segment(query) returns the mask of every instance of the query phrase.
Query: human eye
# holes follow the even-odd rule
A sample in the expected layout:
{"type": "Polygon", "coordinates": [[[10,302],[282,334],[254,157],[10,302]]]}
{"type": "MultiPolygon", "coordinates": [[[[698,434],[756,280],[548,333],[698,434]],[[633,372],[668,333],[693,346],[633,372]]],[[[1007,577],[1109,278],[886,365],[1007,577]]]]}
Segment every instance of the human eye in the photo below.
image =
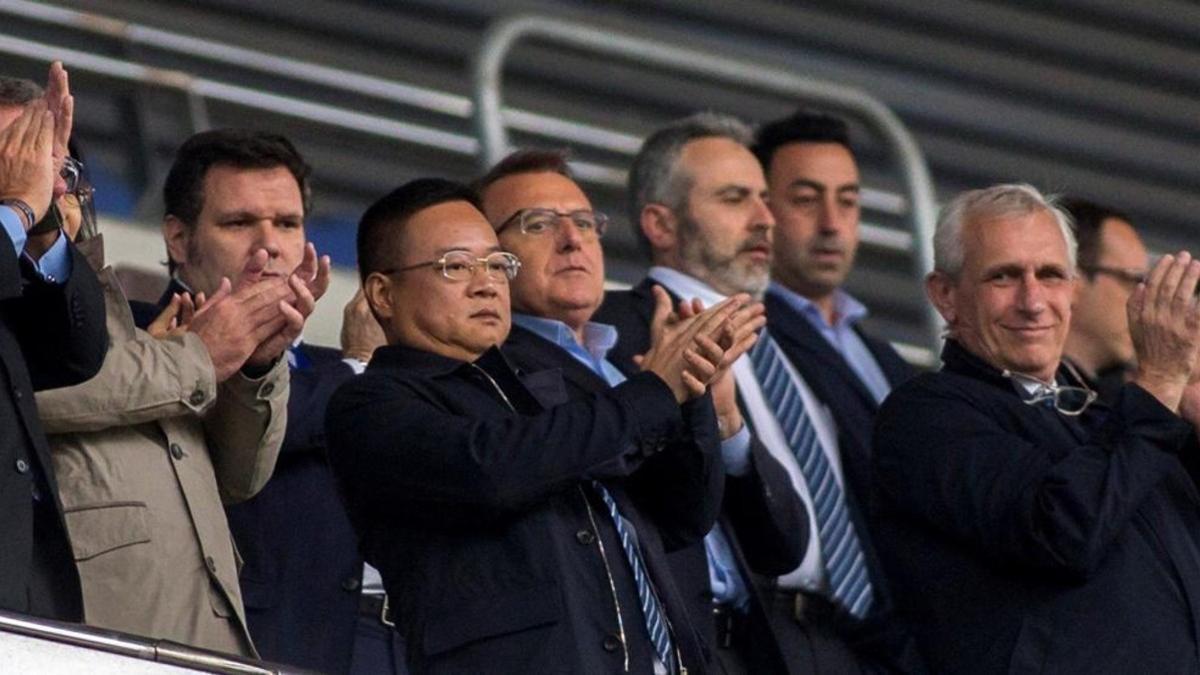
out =
{"type": "Polygon", "coordinates": [[[302,227],[303,221],[298,218],[283,218],[276,221],[277,226],[287,229],[298,229],[302,227]]]}
{"type": "Polygon", "coordinates": [[[571,213],[571,218],[575,227],[581,230],[594,230],[596,227],[596,220],[593,213],[585,211],[571,213]]]}
{"type": "Polygon", "coordinates": [[[526,216],[523,222],[523,231],[528,234],[540,234],[545,232],[552,227],[554,216],[539,212],[537,213],[531,213],[526,216]]]}

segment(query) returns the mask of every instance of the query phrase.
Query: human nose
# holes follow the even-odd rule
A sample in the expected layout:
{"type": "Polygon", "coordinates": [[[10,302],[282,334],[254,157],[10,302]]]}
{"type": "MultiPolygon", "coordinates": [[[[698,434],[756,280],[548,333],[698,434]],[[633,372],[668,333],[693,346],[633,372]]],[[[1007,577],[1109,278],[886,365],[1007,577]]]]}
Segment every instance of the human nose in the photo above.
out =
{"type": "Polygon", "coordinates": [[[572,218],[567,215],[557,215],[555,222],[555,233],[557,248],[560,252],[564,252],[577,250],[582,247],[583,239],[583,234],[572,218]]]}
{"type": "Polygon", "coordinates": [[[497,285],[500,283],[507,283],[507,280],[502,282],[497,280],[490,271],[487,263],[478,260],[470,269],[470,277],[468,281],[468,293],[473,296],[480,295],[488,297],[493,296],[497,293],[497,285]]]}
{"type": "Polygon", "coordinates": [[[769,230],[775,226],[775,220],[766,200],[761,197],[755,197],[754,202],[754,211],[752,221],[752,227],[755,229],[764,229],[769,230]]]}
{"type": "Polygon", "coordinates": [[[1038,314],[1046,308],[1046,299],[1045,290],[1041,281],[1034,274],[1028,274],[1023,278],[1018,297],[1018,309],[1027,314],[1038,314]]]}
{"type": "Polygon", "coordinates": [[[259,225],[254,249],[262,248],[268,251],[269,257],[273,259],[279,257],[281,253],[281,244],[277,230],[273,222],[268,219],[264,219],[259,225]]]}

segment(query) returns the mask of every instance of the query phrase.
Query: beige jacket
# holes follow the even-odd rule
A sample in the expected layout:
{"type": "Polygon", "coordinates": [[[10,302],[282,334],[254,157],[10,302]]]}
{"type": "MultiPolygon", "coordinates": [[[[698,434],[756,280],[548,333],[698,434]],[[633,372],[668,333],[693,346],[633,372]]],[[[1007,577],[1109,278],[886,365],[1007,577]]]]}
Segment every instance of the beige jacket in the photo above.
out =
{"type": "Polygon", "coordinates": [[[158,341],[134,326],[132,315],[111,267],[98,274],[105,288],[111,346],[99,375],[75,387],[38,392],[37,405],[49,439],[70,538],[82,582],[85,622],[94,625],[247,656],[256,656],[246,625],[238,578],[239,563],[221,504],[246,500],[257,493],[271,476],[285,430],[289,372],[284,358],[263,378],[253,381],[239,374],[217,387],[209,354],[195,333],[158,341]]]}

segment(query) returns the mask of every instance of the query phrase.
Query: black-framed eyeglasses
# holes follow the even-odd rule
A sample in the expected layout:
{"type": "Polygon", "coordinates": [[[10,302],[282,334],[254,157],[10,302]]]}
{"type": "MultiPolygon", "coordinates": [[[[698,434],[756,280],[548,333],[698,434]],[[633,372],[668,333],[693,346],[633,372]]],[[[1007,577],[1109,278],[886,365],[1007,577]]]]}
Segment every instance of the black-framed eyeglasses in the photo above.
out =
{"type": "Polygon", "coordinates": [[[483,258],[478,258],[465,251],[450,251],[437,260],[418,263],[404,267],[381,270],[381,274],[389,275],[429,267],[439,270],[445,278],[455,281],[465,281],[471,279],[477,269],[483,268],[491,280],[499,282],[511,281],[516,277],[521,265],[519,257],[507,252],[494,252],[483,258]]]}
{"type": "Polygon", "coordinates": [[[1112,267],[1101,265],[1092,265],[1090,266],[1081,266],[1081,270],[1090,276],[1098,274],[1111,276],[1119,281],[1132,286],[1142,283],[1146,280],[1147,276],[1146,271],[1133,269],[1112,267]]]}
{"type": "Polygon", "coordinates": [[[1023,400],[1028,405],[1049,405],[1062,414],[1070,416],[1079,416],[1098,398],[1098,393],[1085,386],[1059,385],[1057,383],[1049,384],[1030,376],[1006,370],[1001,374],[1012,380],[1023,400]],[[1025,387],[1026,383],[1034,386],[1032,393],[1025,387]]]}
{"type": "Polygon", "coordinates": [[[546,208],[529,208],[519,210],[501,224],[496,230],[497,234],[516,223],[523,234],[537,236],[548,234],[556,234],[563,220],[570,220],[582,236],[600,238],[606,232],[609,220],[605,214],[591,210],[580,210],[564,212],[546,208]]]}
{"type": "Polygon", "coordinates": [[[80,161],[68,156],[63,158],[63,164],[59,174],[63,179],[66,184],[66,192],[73,194],[77,192],[81,187],[86,184],[83,173],[84,165],[80,161]]]}

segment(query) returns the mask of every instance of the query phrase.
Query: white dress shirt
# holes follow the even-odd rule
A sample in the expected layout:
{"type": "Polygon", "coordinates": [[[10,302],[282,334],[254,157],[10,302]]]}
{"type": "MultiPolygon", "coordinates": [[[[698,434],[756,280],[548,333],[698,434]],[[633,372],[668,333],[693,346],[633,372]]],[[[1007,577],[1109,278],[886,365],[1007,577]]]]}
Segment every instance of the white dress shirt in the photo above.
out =
{"type": "MultiPolygon", "coordinates": [[[[733,369],[739,392],[745,405],[749,423],[758,439],[786,470],[794,488],[804,502],[808,512],[810,536],[807,549],[799,567],[778,579],[780,588],[821,592],[826,590],[827,583],[812,498],[795,456],[759,384],[750,357],[746,353],[734,363],[733,369]]],[[[844,487],[837,437],[836,423],[829,409],[815,395],[787,358],[784,363],[798,390],[837,481],[844,487]]],[[[648,276],[682,299],[699,298],[708,308],[727,298],[697,279],[673,269],[655,266],[649,270],[648,276]]]]}

